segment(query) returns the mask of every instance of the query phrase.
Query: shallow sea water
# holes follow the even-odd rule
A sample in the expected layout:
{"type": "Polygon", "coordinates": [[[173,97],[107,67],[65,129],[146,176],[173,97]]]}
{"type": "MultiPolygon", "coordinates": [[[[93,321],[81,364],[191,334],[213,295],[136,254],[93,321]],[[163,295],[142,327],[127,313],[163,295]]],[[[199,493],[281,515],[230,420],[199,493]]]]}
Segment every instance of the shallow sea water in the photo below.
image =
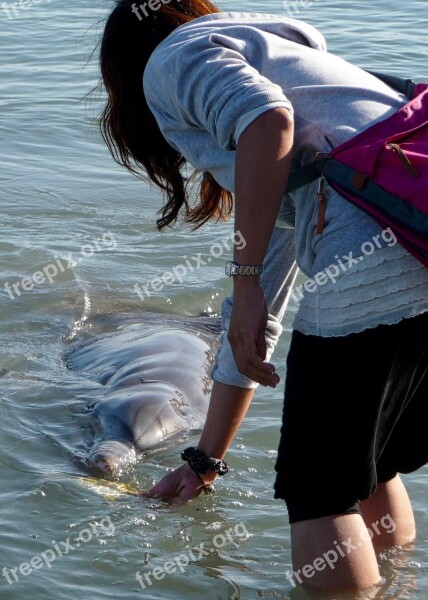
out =
{"type": "MultiPolygon", "coordinates": [[[[147,311],[152,310],[187,315],[216,314],[229,285],[222,273],[225,256],[217,257],[206,270],[188,274],[183,285],[173,286],[142,302],[133,287],[170,269],[190,253],[207,255],[211,245],[231,235],[232,223],[206,226],[196,234],[183,227],[160,236],[153,225],[162,198],[113,163],[98,134],[96,123],[102,96],[85,97],[98,81],[96,57],[91,55],[112,2],[73,0],[30,1],[14,15],[11,2],[0,8],[1,87],[0,100],[0,312],[0,382],[0,465],[3,485],[0,500],[0,569],[16,567],[45,552],[46,561],[11,584],[0,574],[0,599],[60,600],[78,595],[86,600],[146,598],[190,599],[203,597],[221,599],[313,598],[286,580],[285,572],[291,568],[289,530],[284,504],[273,500],[272,488],[283,390],[259,390],[228,457],[235,471],[218,484],[218,493],[179,507],[166,507],[125,494],[115,496],[111,488],[88,478],[72,458],[83,451],[84,410],[100,391],[93,381],[65,369],[63,356],[68,340],[97,315],[147,311]],[[58,266],[52,282],[9,296],[4,283],[16,283],[49,265],[58,266]],[[181,554],[192,564],[151,583],[143,589],[134,575],[158,568],[181,554]],[[191,549],[203,543],[208,555],[191,557],[191,549]]],[[[378,0],[374,3],[327,0],[291,2],[220,2],[221,9],[288,14],[310,21],[324,32],[331,50],[361,66],[426,79],[428,8],[425,0],[378,0]]],[[[426,503],[428,468],[405,477],[417,517],[418,541],[414,548],[390,551],[379,556],[384,585],[377,597],[424,599],[428,593],[428,512],[426,503]]],[[[178,448],[171,447],[152,452],[122,479],[133,488],[147,488],[178,462],[178,448]]],[[[274,359],[283,383],[291,320],[297,307],[292,303],[284,321],[284,331],[274,359]]]]}

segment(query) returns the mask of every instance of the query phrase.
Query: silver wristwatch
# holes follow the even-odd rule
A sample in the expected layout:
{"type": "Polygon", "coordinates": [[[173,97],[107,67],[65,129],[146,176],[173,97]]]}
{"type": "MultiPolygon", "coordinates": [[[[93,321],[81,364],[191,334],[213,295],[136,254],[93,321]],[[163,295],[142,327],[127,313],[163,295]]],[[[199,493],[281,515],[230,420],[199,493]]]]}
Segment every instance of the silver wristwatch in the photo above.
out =
{"type": "Polygon", "coordinates": [[[261,275],[263,271],[263,265],[241,265],[232,261],[227,261],[225,267],[225,274],[230,277],[230,276],[243,275],[261,275]]]}

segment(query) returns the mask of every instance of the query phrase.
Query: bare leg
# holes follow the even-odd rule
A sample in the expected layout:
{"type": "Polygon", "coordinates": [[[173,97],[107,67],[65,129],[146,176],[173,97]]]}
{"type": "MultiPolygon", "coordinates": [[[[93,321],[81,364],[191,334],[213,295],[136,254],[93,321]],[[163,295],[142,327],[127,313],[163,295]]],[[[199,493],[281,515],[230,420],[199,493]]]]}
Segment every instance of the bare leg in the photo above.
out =
{"type": "Polygon", "coordinates": [[[332,590],[345,589],[360,590],[379,585],[380,577],[375,552],[362,517],[358,514],[330,516],[297,522],[291,525],[291,536],[292,556],[295,581],[313,586],[323,590],[332,590]]]}
{"type": "Polygon", "coordinates": [[[385,483],[379,484],[375,493],[366,500],[360,502],[360,506],[364,521],[369,531],[373,533],[372,542],[375,546],[382,546],[403,545],[407,544],[415,539],[416,531],[413,512],[409,498],[406,489],[398,475],[391,480],[385,483]]]}

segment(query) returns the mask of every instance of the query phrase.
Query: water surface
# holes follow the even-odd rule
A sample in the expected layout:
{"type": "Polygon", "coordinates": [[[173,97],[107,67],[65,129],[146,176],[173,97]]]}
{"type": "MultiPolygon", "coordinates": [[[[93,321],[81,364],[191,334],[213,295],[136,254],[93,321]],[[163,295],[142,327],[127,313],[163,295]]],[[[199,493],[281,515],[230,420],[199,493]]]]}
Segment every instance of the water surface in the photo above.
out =
{"type": "MultiPolygon", "coordinates": [[[[284,504],[273,500],[272,488],[281,409],[281,390],[259,390],[228,457],[235,471],[219,484],[215,497],[202,497],[182,508],[163,508],[126,495],[111,499],[78,479],[84,474],[71,458],[84,449],[84,409],[100,392],[92,381],[66,369],[62,357],[68,339],[97,314],[115,314],[122,311],[158,310],[183,314],[216,314],[229,286],[222,272],[226,254],[214,259],[206,269],[188,274],[182,285],[169,286],[142,302],[133,289],[136,282],[145,282],[184,261],[189,254],[208,256],[212,245],[230,236],[232,223],[208,226],[194,234],[184,227],[160,235],[153,225],[162,197],[113,163],[99,136],[96,123],[103,96],[84,97],[98,83],[96,57],[91,55],[111,2],[42,0],[12,14],[0,8],[1,87],[0,102],[0,188],[2,213],[0,222],[1,392],[0,460],[2,473],[0,567],[16,567],[50,549],[57,554],[49,569],[46,562],[10,585],[0,576],[1,599],[61,600],[77,594],[86,600],[145,598],[306,598],[286,580],[284,573],[291,568],[289,529],[284,504]],[[192,563],[181,572],[169,574],[142,589],[134,573],[143,574],[186,552],[192,563]],[[51,265],[52,280],[26,290],[18,282],[51,265]],[[188,551],[203,542],[209,553],[193,560],[188,551]],[[17,283],[11,297],[3,285],[17,283]]],[[[292,14],[317,25],[327,38],[330,49],[361,66],[426,79],[428,12],[425,0],[378,0],[374,2],[331,0],[286,3],[273,1],[221,2],[222,9],[292,14]]],[[[426,487],[428,472],[425,468],[405,478],[413,502],[418,528],[418,542],[413,549],[392,551],[379,556],[385,584],[378,598],[426,598],[428,592],[426,487]]],[[[123,478],[133,486],[146,488],[179,462],[177,447],[153,453],[123,478]]],[[[285,330],[274,358],[282,380],[295,304],[284,319],[285,330]]]]}

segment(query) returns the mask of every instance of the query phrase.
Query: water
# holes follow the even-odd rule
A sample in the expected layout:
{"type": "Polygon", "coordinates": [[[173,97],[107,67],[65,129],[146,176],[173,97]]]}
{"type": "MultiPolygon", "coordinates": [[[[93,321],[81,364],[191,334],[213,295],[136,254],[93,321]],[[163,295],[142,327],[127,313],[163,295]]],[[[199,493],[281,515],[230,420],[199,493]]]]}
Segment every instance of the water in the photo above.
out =
{"type": "MultiPolygon", "coordinates": [[[[0,566],[16,567],[33,559],[32,573],[25,566],[13,586],[0,576],[1,599],[61,600],[77,593],[86,600],[145,598],[306,598],[285,579],[284,572],[291,567],[289,529],[283,504],[272,499],[275,454],[279,433],[281,392],[260,389],[228,456],[235,472],[218,485],[219,493],[178,508],[163,508],[128,495],[113,498],[79,479],[83,474],[71,457],[82,448],[82,414],[87,403],[97,395],[94,383],[66,370],[62,359],[67,337],[95,315],[123,311],[160,310],[183,314],[216,313],[229,285],[223,276],[224,255],[217,258],[203,271],[188,276],[183,286],[168,287],[142,303],[132,287],[177,265],[177,257],[200,252],[206,255],[211,245],[231,234],[231,223],[205,227],[196,235],[183,228],[159,235],[153,223],[161,202],[159,195],[112,163],[95,126],[102,97],[84,98],[97,82],[96,58],[90,56],[111,2],[75,0],[71,3],[25,0],[14,15],[10,4],[0,9],[1,113],[0,185],[2,213],[0,222],[1,318],[0,371],[2,375],[0,453],[2,473],[0,566]],[[143,589],[134,576],[159,566],[203,542],[210,552],[175,574],[157,572],[159,578],[143,589]],[[49,265],[54,277],[26,292],[21,285],[10,295],[3,291],[5,282],[16,283],[49,265]],[[56,557],[50,566],[35,558],[43,552],[56,557]]],[[[328,39],[330,49],[362,66],[426,79],[428,13],[425,0],[379,0],[375,3],[328,0],[288,4],[271,0],[267,2],[222,2],[221,8],[287,14],[287,10],[319,27],[328,39]]],[[[425,598],[428,591],[428,513],[425,500],[428,469],[406,477],[418,524],[418,544],[410,550],[386,553],[379,557],[386,582],[378,598],[425,598]]],[[[134,487],[148,487],[178,461],[175,448],[153,454],[124,478],[134,487]]],[[[285,331],[275,355],[282,381],[292,315],[296,308],[293,304],[285,320],[285,331]]]]}

